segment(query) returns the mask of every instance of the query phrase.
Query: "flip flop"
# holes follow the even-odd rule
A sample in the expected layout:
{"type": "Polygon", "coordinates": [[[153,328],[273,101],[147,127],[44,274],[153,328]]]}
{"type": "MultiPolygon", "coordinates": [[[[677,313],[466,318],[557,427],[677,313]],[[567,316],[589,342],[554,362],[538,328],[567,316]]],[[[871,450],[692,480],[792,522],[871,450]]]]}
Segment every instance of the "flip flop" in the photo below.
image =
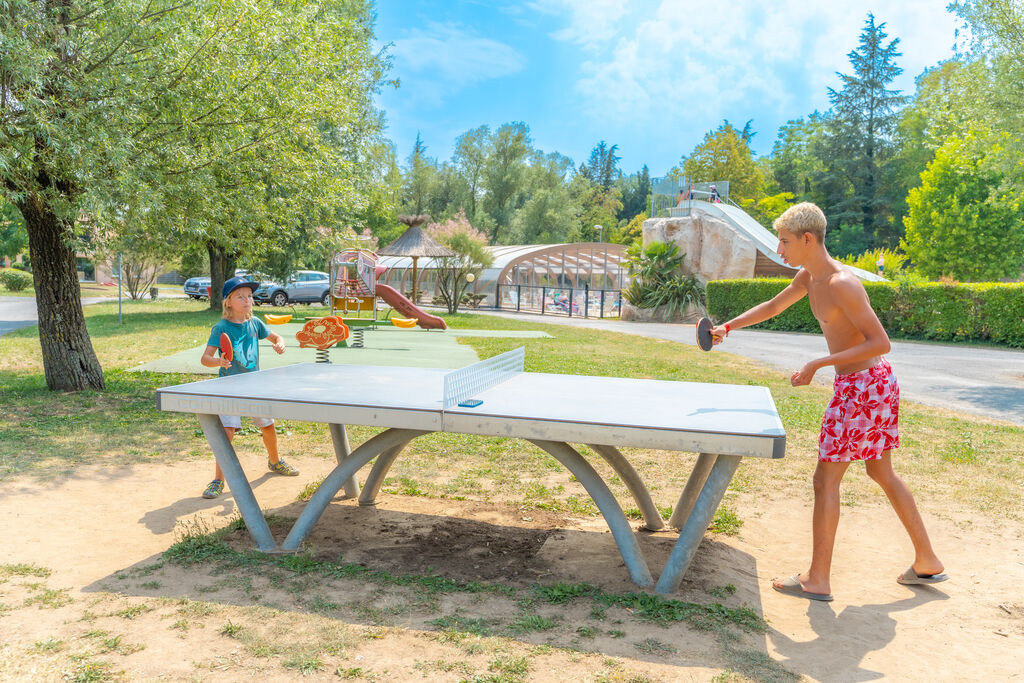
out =
{"type": "Polygon", "coordinates": [[[776,586],[773,581],[772,586],[778,592],[815,601],[830,602],[835,598],[830,594],[816,593],[805,591],[800,583],[798,575],[793,575],[782,582],[781,586],[776,586]]]}
{"type": "Polygon", "coordinates": [[[930,575],[926,574],[918,574],[911,565],[903,574],[898,577],[897,582],[904,585],[927,585],[939,583],[948,580],[949,577],[944,573],[934,574],[930,575]]]}

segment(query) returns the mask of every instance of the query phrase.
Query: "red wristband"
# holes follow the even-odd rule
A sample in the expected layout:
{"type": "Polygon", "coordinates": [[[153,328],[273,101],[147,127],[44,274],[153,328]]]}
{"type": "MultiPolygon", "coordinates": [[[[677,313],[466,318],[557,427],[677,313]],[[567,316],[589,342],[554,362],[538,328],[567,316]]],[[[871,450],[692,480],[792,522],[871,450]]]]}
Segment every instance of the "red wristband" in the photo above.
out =
{"type": "Polygon", "coordinates": [[[726,336],[728,336],[728,335],[731,330],[730,324],[726,323],[725,322],[724,327],[726,332],[726,336]]]}

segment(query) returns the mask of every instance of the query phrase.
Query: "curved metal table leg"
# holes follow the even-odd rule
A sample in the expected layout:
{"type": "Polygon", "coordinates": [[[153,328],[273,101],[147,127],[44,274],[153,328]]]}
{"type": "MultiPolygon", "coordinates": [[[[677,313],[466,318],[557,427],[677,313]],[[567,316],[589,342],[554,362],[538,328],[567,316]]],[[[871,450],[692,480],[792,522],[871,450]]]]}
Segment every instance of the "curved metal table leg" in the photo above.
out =
{"type": "MultiPolygon", "coordinates": [[[[350,447],[346,428],[344,424],[329,423],[329,428],[336,456],[337,463],[340,464],[350,455],[350,447]]],[[[345,498],[352,498],[360,495],[360,491],[358,483],[354,475],[344,483],[345,498]]]]}
{"type": "Polygon", "coordinates": [[[533,443],[551,454],[577,478],[597,505],[610,529],[633,581],[642,588],[653,584],[653,578],[644,559],[633,531],[614,496],[596,471],[575,449],[563,442],[529,439],[533,443]]]}
{"type": "Polygon", "coordinates": [[[700,453],[692,471],[669,520],[669,526],[680,529],[684,526],[698,496],[717,458],[717,455],[708,453],[700,453]]]}
{"type": "Polygon", "coordinates": [[[278,549],[247,478],[239,462],[236,454],[217,415],[205,414],[197,414],[200,425],[212,449],[217,462],[224,474],[225,479],[238,506],[243,519],[258,547],[261,551],[270,552],[278,549]]]}
{"type": "Polygon", "coordinates": [[[416,437],[428,433],[428,430],[414,430],[391,428],[373,437],[361,445],[329,474],[313,494],[281,546],[281,550],[295,550],[308,535],[336,493],[356,471],[379,454],[400,444],[404,444],[416,437]]]}
{"type": "Polygon", "coordinates": [[[392,465],[409,441],[406,441],[380,454],[365,481],[363,490],[359,498],[359,506],[371,506],[376,504],[376,499],[385,478],[392,465]]]}
{"type": "Polygon", "coordinates": [[[679,584],[693,557],[740,461],[740,456],[718,455],[703,487],[684,526],[655,588],[658,593],[671,593],[678,589],[679,584]]]}
{"type": "Polygon", "coordinates": [[[637,504],[644,518],[645,527],[650,530],[659,530],[665,527],[664,522],[654,503],[649,491],[636,471],[617,448],[612,446],[587,444],[588,446],[606,460],[627,487],[637,504]]]}

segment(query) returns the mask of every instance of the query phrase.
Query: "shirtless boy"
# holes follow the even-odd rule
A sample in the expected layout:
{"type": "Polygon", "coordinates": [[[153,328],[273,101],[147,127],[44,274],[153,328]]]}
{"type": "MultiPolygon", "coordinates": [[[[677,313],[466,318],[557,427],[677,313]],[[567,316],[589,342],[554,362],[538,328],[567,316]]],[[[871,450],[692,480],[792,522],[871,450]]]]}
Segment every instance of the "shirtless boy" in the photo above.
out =
{"type": "Polygon", "coordinates": [[[892,368],[882,356],[890,350],[889,338],[872,309],[864,287],[852,273],[830,257],[824,245],[826,218],[817,205],[803,202],[790,208],[772,224],[779,236],[778,252],[787,264],[800,268],[790,285],[771,300],[758,305],[712,330],[714,344],[721,343],[730,331],[758,323],[777,315],[808,294],[812,311],[826,339],[830,355],[810,361],[790,377],[793,386],[808,385],[819,368],[835,366],[834,396],[825,411],[819,443],[819,461],[814,475],[813,546],[809,570],[786,579],[773,579],[773,587],[779,592],[814,600],[831,601],[830,572],[834,541],[840,513],[840,483],[851,461],[864,461],[868,475],[881,486],[910,537],[916,554],[912,564],[896,581],[905,584],[929,584],[944,581],[943,565],[935,554],[910,490],[892,469],[891,452],[899,446],[898,431],[899,390],[892,368]]]}

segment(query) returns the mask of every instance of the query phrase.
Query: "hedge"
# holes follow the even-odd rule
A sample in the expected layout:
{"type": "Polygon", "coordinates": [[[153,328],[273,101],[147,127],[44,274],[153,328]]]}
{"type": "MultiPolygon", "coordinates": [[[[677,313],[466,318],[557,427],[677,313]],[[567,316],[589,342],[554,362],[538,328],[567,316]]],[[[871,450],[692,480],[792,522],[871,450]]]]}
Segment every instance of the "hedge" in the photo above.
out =
{"type": "MultiPolygon", "coordinates": [[[[890,337],[928,339],[946,341],[986,341],[1014,347],[1024,347],[1024,283],[981,283],[959,284],[928,283],[913,285],[888,282],[864,282],[872,306],[890,337]]],[[[787,278],[758,278],[710,281],[707,285],[707,306],[710,316],[716,320],[727,320],[760,303],[771,299],[792,281],[787,278]]],[[[759,329],[811,332],[819,332],[820,328],[805,297],[778,316],[754,326],[759,329]]]]}

